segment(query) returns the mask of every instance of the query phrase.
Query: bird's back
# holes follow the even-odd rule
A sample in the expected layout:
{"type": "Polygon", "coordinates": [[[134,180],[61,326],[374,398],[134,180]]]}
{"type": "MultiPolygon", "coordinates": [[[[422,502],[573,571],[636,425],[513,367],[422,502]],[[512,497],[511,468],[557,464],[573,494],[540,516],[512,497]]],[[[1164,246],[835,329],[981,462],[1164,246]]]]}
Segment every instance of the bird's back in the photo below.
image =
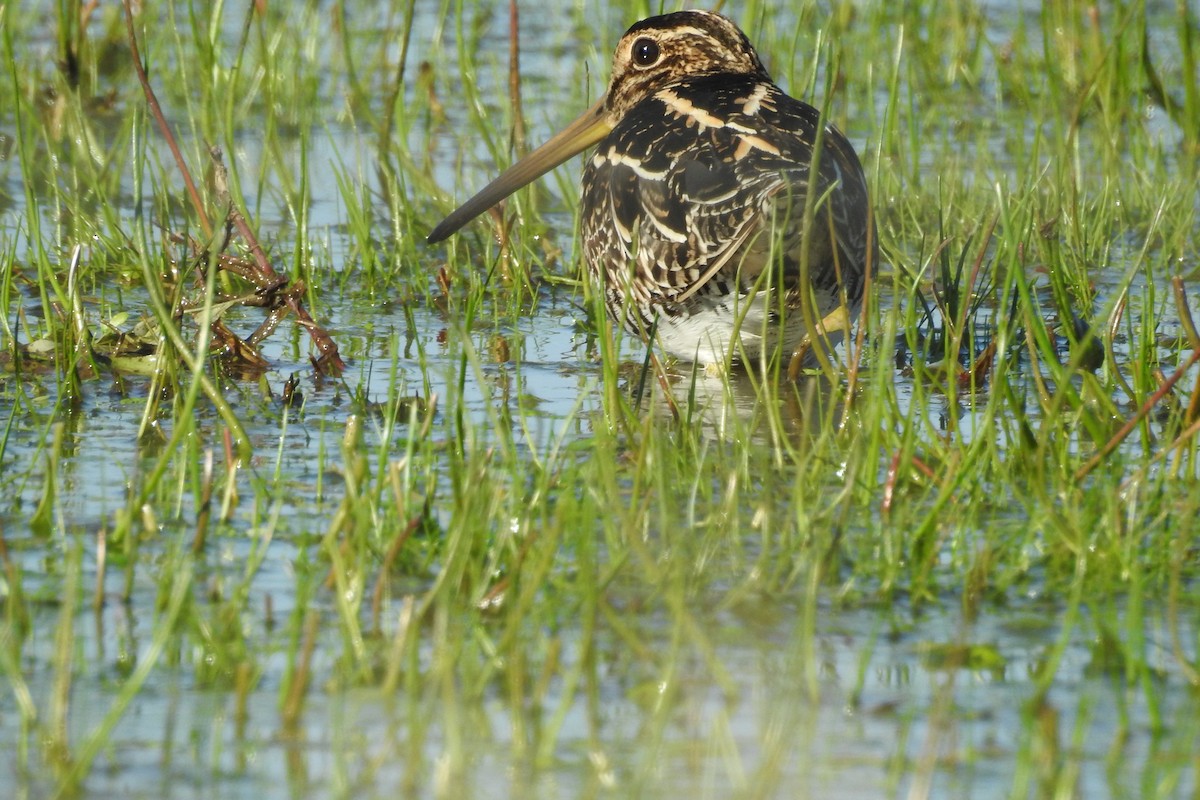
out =
{"type": "MultiPolygon", "coordinates": [[[[747,356],[755,356],[764,345],[752,332],[759,317],[777,327],[774,310],[797,306],[805,289],[800,280],[804,246],[808,249],[808,282],[821,317],[844,300],[855,308],[861,299],[868,256],[867,188],[862,168],[848,140],[830,125],[820,134],[820,112],[754,75],[717,75],[684,80],[656,91],[629,110],[586,161],[582,193],[584,258],[591,273],[604,284],[609,311],[631,331],[644,335],[658,321],[659,338],[670,352],[673,328],[678,328],[676,356],[692,359],[711,350],[712,360],[723,360],[732,332],[740,325],[747,356]],[[767,284],[783,291],[783,301],[759,298],[757,312],[738,317],[736,305],[767,284]],[[817,204],[808,237],[801,236],[810,184],[817,204]],[[809,181],[819,138],[818,181],[809,181]]],[[[794,321],[775,333],[788,345],[796,345],[803,334],[794,321]]]]}

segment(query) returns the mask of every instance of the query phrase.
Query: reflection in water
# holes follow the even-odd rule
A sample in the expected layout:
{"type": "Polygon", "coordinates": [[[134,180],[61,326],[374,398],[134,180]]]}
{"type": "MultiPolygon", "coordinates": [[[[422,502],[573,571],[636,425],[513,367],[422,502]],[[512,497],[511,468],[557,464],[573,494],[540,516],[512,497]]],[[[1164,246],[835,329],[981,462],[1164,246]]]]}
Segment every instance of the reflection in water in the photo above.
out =
{"type": "MultiPolygon", "coordinates": [[[[821,374],[805,375],[794,381],[782,375],[769,374],[765,377],[737,367],[721,373],[683,363],[669,373],[671,398],[682,420],[702,427],[705,435],[721,441],[757,444],[790,449],[801,444],[803,439],[831,429],[838,423],[844,408],[844,385],[832,383],[821,374]]],[[[661,392],[656,392],[656,402],[664,413],[671,413],[668,402],[661,392]]]]}

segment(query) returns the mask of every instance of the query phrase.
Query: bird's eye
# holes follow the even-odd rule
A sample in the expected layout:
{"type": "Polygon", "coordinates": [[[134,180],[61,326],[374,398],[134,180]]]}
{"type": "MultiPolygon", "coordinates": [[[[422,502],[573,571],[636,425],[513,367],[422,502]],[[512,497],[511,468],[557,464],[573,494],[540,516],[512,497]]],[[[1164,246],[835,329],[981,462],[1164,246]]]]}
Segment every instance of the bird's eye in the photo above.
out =
{"type": "Polygon", "coordinates": [[[658,62],[661,54],[659,46],[654,40],[647,38],[640,38],[634,42],[632,49],[632,57],[635,64],[640,67],[648,67],[652,66],[658,62]]]}

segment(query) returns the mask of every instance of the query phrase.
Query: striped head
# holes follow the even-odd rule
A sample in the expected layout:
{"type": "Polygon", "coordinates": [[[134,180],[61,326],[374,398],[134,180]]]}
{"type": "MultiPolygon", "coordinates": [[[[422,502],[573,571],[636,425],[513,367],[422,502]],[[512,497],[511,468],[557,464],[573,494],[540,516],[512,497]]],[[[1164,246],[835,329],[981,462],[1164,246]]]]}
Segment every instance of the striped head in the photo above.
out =
{"type": "Polygon", "coordinates": [[[692,10],[652,17],[632,25],[622,37],[614,53],[612,73],[605,101],[605,110],[613,123],[639,103],[659,90],[686,79],[716,74],[750,75],[766,82],[772,82],[748,38],[732,21],[716,13],[692,10]]]}

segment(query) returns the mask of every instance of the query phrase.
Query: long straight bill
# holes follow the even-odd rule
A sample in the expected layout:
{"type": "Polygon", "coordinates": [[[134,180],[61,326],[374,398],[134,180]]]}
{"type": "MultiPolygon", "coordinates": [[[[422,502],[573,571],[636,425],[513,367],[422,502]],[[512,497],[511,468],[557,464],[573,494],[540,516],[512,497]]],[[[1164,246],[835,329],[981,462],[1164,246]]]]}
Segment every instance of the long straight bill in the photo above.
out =
{"type": "Polygon", "coordinates": [[[473,197],[461,205],[436,226],[427,237],[428,243],[437,243],[447,238],[473,219],[520,188],[528,184],[573,156],[602,139],[612,128],[604,110],[604,98],[601,99],[565,128],[527,156],[514,164],[473,197]]]}

